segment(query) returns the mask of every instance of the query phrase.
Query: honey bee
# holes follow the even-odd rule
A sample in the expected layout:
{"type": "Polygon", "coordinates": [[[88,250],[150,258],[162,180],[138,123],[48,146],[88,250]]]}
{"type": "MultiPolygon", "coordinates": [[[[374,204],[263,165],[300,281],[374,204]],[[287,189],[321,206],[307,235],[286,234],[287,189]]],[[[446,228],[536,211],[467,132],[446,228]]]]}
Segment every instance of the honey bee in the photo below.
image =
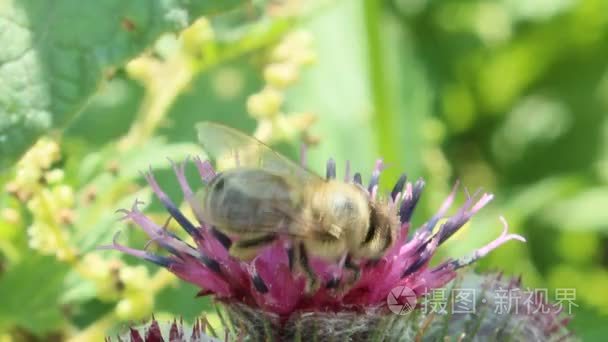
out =
{"type": "MultiPolygon", "coordinates": [[[[379,260],[395,239],[399,223],[396,212],[385,204],[372,200],[368,191],[356,182],[346,182],[335,180],[329,173],[326,179],[302,167],[276,152],[261,142],[238,131],[222,125],[207,122],[197,125],[199,139],[209,157],[214,159],[219,172],[209,183],[200,195],[203,217],[222,235],[236,239],[229,245],[229,253],[238,259],[251,260],[259,249],[273,242],[281,236],[286,236],[291,243],[290,251],[290,267],[307,276],[307,286],[310,291],[321,285],[310,266],[308,257],[313,256],[332,262],[344,261],[344,267],[352,270],[351,284],[359,278],[358,260],[379,260]]],[[[326,287],[337,287],[341,279],[329,280],[326,287]]]]}

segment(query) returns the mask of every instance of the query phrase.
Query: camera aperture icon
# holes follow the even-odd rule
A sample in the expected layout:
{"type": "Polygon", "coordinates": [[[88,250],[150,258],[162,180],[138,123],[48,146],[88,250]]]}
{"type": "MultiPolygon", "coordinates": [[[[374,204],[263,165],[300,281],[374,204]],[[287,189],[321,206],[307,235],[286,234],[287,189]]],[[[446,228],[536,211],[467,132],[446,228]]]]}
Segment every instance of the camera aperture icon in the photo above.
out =
{"type": "Polygon", "coordinates": [[[387,303],[389,310],[394,313],[400,315],[405,315],[413,311],[415,307],[417,302],[416,298],[416,294],[409,288],[405,286],[397,286],[391,290],[387,297],[387,303]]]}

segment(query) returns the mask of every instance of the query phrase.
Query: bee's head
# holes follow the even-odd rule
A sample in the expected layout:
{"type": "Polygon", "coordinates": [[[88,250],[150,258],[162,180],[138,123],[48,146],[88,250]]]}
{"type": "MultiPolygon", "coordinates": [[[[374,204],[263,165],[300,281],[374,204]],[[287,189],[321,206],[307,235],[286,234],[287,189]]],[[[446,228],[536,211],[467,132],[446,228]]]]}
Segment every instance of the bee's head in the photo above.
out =
{"type": "Polygon", "coordinates": [[[225,183],[224,175],[222,172],[218,172],[212,179],[207,186],[208,187],[208,191],[216,191],[220,190],[224,187],[225,183]]]}

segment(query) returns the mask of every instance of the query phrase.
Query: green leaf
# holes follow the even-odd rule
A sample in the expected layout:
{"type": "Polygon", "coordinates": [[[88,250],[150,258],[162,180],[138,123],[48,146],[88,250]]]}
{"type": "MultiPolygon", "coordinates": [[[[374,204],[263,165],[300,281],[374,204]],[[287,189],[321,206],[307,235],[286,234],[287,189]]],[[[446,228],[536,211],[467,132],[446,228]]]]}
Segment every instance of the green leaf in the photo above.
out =
{"type": "Polygon", "coordinates": [[[157,295],[156,299],[155,310],[158,312],[168,312],[177,317],[182,317],[187,321],[192,321],[198,317],[204,312],[212,312],[212,303],[210,298],[205,297],[201,298],[197,298],[196,295],[200,290],[197,286],[181,281],[180,281],[177,286],[170,286],[165,288],[157,295]]]}
{"type": "Polygon", "coordinates": [[[30,0],[22,1],[8,0],[0,4],[0,75],[0,169],[5,168],[16,159],[42,134],[52,128],[61,128],[81,110],[105,76],[109,75],[114,67],[119,66],[151,44],[161,33],[182,28],[195,18],[201,15],[217,13],[245,2],[240,0],[205,2],[192,2],[184,0],[143,1],[106,0],[85,2],[75,0],[43,1],[30,0]]]}
{"type": "Polygon", "coordinates": [[[289,90],[286,103],[289,111],[309,111],[318,115],[318,121],[313,127],[312,134],[321,137],[321,143],[310,150],[309,163],[311,168],[322,173],[326,160],[332,156],[337,162],[339,173],[343,173],[345,160],[351,161],[352,170],[359,171],[366,177],[371,173],[376,159],[381,158],[390,166],[383,174],[382,186],[389,188],[401,172],[407,172],[412,180],[422,175],[421,151],[425,144],[419,127],[431,111],[431,100],[426,77],[412,41],[399,31],[399,25],[391,18],[375,12],[371,14],[363,2],[339,2],[325,10],[324,15],[311,18],[303,26],[314,35],[314,47],[319,59],[310,69],[304,70],[303,77],[289,90]]]}
{"type": "Polygon", "coordinates": [[[373,0],[365,0],[363,4],[365,34],[367,41],[366,57],[371,95],[373,119],[371,123],[374,128],[381,158],[391,166],[383,172],[383,178],[393,180],[406,170],[411,178],[421,177],[422,169],[421,150],[426,147],[421,127],[424,127],[424,120],[432,114],[432,95],[424,61],[419,56],[419,48],[397,17],[387,12],[381,3],[373,0]]]}
{"type": "Polygon", "coordinates": [[[66,137],[83,139],[81,146],[101,146],[124,135],[128,132],[131,125],[138,111],[144,92],[143,87],[134,80],[128,78],[127,75],[117,75],[107,82],[95,94],[83,110],[68,126],[64,132],[64,142],[66,137]]]}
{"type": "MultiPolygon", "coordinates": [[[[140,172],[152,169],[161,186],[167,185],[167,181],[157,170],[170,168],[169,157],[176,162],[182,162],[188,156],[198,155],[204,158],[198,145],[184,143],[165,145],[161,139],[154,139],[147,142],[145,146],[137,149],[124,152],[117,151],[115,146],[89,156],[88,161],[83,163],[85,169],[79,178],[85,185],[77,197],[85,199],[88,189],[95,189],[96,193],[94,201],[89,205],[81,205],[77,213],[78,218],[74,225],[77,229],[74,239],[78,242],[81,251],[87,251],[100,245],[110,243],[112,237],[124,223],[119,222],[120,215],[113,212],[118,209],[131,207],[136,199],[149,205],[153,190],[147,185],[135,193],[128,187],[140,178],[140,172]],[[107,172],[97,173],[112,160],[117,162],[118,170],[115,176],[107,172]],[[96,175],[93,179],[91,175],[96,175]]],[[[179,193],[179,188],[176,183],[174,174],[170,171],[169,176],[174,185],[170,187],[179,193]]],[[[194,172],[194,167],[190,165],[189,169],[194,172]]],[[[175,191],[166,191],[171,195],[175,191]]]]}
{"type": "Polygon", "coordinates": [[[331,157],[335,158],[338,166],[338,172],[342,175],[346,159],[351,161],[353,170],[364,172],[367,177],[373,167],[375,159],[378,155],[378,150],[374,132],[367,128],[373,126],[373,116],[370,115],[371,97],[367,84],[368,76],[360,70],[365,68],[365,50],[359,40],[362,28],[363,10],[358,2],[340,2],[329,8],[323,16],[313,17],[304,27],[313,34],[315,50],[319,57],[317,63],[309,69],[305,70],[302,79],[298,81],[288,93],[286,105],[289,111],[301,112],[308,111],[315,113],[318,117],[318,121],[314,126],[312,133],[321,137],[321,143],[310,151],[309,164],[312,169],[323,175],[326,160],[331,157]]]}
{"type": "Polygon", "coordinates": [[[0,314],[0,331],[15,325],[22,327],[36,334],[43,334],[58,326],[62,320],[61,309],[57,304],[62,291],[64,278],[67,272],[67,266],[58,262],[54,257],[47,257],[31,254],[7,271],[0,279],[0,314]]]}
{"type": "MultiPolygon", "coordinates": [[[[78,211],[79,218],[75,225],[78,229],[73,238],[77,242],[81,252],[89,252],[98,246],[111,244],[113,235],[120,231],[120,229],[125,227],[126,223],[120,221],[122,214],[114,213],[115,209],[130,208],[136,200],[141,201],[147,204],[150,200],[152,192],[148,187],[135,193],[127,195],[121,198],[117,198],[117,191],[116,187],[112,187],[106,192],[100,195],[100,204],[84,208],[78,211]],[[115,204],[108,204],[110,202],[115,204]]],[[[142,205],[138,209],[143,209],[146,207],[142,205]]]]}
{"type": "Polygon", "coordinates": [[[558,201],[550,206],[542,212],[541,217],[547,222],[560,229],[569,229],[599,231],[607,232],[608,212],[608,188],[604,187],[597,188],[583,191],[571,197],[558,201]]]}

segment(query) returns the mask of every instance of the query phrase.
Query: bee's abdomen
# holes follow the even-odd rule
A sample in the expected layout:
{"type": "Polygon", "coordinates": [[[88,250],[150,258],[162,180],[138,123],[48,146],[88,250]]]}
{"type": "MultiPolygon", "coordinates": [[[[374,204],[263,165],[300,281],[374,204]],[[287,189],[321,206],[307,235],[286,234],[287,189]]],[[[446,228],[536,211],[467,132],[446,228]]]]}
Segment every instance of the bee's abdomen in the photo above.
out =
{"type": "Polygon", "coordinates": [[[370,206],[369,226],[368,225],[364,240],[361,242],[359,252],[363,256],[374,259],[381,256],[392,244],[395,238],[395,228],[397,225],[394,218],[385,210],[372,206],[370,206]]]}
{"type": "Polygon", "coordinates": [[[218,175],[210,184],[205,200],[205,205],[212,221],[217,224],[219,229],[235,233],[252,232],[263,230],[277,230],[287,226],[295,207],[293,192],[292,188],[283,177],[264,170],[256,169],[234,169],[218,175]]]}

